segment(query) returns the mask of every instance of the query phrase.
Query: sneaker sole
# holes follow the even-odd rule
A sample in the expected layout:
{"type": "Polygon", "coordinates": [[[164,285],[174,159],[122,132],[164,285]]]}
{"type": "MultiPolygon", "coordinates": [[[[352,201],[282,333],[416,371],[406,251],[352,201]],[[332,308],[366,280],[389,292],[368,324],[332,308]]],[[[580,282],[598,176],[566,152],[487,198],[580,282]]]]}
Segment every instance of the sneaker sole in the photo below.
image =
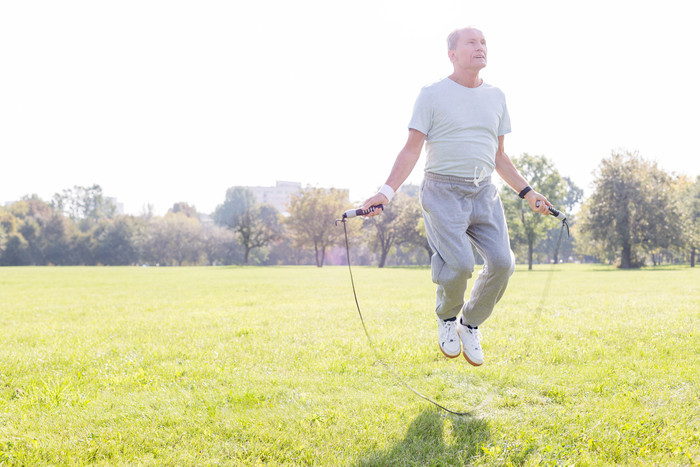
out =
{"type": "Polygon", "coordinates": [[[459,356],[461,352],[455,355],[450,355],[446,353],[440,345],[438,345],[438,346],[441,351],[446,357],[451,359],[459,357],[459,356]]]}
{"type": "Polygon", "coordinates": [[[467,361],[467,362],[473,366],[477,366],[477,367],[482,365],[484,363],[476,363],[469,359],[469,358],[466,353],[463,353],[464,357],[467,361]]]}
{"type": "MultiPolygon", "coordinates": [[[[483,360],[481,363],[477,363],[473,361],[468,357],[467,353],[463,351],[462,353],[464,357],[467,361],[470,364],[477,367],[482,365],[483,364],[483,360]]],[[[460,338],[461,341],[461,334],[459,326],[458,327],[458,335],[460,338]]]]}

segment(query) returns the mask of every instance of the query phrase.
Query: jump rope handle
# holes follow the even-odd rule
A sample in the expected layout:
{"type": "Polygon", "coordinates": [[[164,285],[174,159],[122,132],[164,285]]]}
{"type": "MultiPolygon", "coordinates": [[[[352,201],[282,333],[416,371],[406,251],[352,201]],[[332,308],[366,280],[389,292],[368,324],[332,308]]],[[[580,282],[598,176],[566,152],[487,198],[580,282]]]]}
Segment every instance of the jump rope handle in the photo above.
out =
{"type": "Polygon", "coordinates": [[[342,216],[342,219],[351,218],[359,216],[363,216],[375,211],[377,209],[384,209],[384,205],[380,204],[379,205],[375,205],[365,210],[360,209],[350,210],[346,211],[342,216]]]}
{"type": "Polygon", "coordinates": [[[560,220],[565,221],[566,217],[564,213],[555,209],[555,208],[548,206],[549,213],[553,216],[560,220]]]}
{"type": "MultiPolygon", "coordinates": [[[[549,214],[558,219],[564,221],[566,221],[566,217],[564,213],[550,206],[547,206],[548,210],[549,210],[549,214]]],[[[539,201],[538,200],[535,207],[539,207],[539,201]]]]}

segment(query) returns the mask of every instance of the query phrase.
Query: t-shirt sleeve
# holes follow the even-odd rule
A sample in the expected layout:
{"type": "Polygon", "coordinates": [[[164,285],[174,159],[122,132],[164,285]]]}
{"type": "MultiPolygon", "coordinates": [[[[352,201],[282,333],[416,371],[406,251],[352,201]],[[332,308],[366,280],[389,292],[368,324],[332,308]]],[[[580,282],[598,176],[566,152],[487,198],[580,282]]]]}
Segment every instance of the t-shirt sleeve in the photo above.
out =
{"type": "Polygon", "coordinates": [[[511,125],[510,118],[508,110],[507,105],[504,97],[503,104],[503,112],[499,124],[498,132],[498,136],[502,136],[511,132],[511,125]]]}
{"type": "Polygon", "coordinates": [[[424,87],[420,92],[415,102],[412,116],[408,126],[409,129],[414,129],[426,135],[428,135],[432,125],[433,113],[431,102],[428,93],[424,87]]]}

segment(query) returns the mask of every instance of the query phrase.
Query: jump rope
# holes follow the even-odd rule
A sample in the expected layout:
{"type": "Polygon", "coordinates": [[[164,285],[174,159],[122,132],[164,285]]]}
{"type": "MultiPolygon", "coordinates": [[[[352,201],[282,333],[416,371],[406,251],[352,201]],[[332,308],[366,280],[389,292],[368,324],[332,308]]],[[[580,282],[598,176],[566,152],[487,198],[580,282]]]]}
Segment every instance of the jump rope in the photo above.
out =
{"type": "MultiPolygon", "coordinates": [[[[399,383],[415,395],[448,413],[458,416],[468,416],[472,414],[472,410],[465,412],[461,412],[449,409],[421,393],[410,385],[390,366],[381,358],[368,331],[360,308],[353,276],[350,258],[350,251],[346,223],[347,219],[366,215],[371,213],[378,209],[384,209],[384,206],[380,204],[371,207],[365,210],[359,209],[349,210],[344,213],[341,218],[335,221],[337,227],[338,223],[343,224],[346,251],[346,255],[353,294],[358,314],[360,320],[369,345],[376,359],[396,380],[399,383]]],[[[569,228],[566,217],[562,212],[548,206],[549,214],[562,221],[562,226],[560,231],[555,254],[556,257],[561,244],[564,227],[569,235],[569,228]]],[[[552,268],[546,282],[543,297],[538,307],[540,310],[547,296],[553,270],[552,268]]],[[[539,208],[539,200],[537,206],[539,208]]]]}

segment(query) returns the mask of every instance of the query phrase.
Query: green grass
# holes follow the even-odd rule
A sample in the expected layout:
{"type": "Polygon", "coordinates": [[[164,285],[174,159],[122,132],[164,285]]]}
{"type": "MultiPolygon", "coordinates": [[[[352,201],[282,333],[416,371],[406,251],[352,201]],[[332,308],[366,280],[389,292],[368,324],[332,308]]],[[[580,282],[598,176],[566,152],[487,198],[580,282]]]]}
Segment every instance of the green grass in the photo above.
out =
{"type": "Polygon", "coordinates": [[[515,271],[508,292],[482,330],[486,364],[474,369],[462,358],[447,361],[437,349],[433,286],[428,269],[354,268],[355,280],[367,327],[391,371],[380,364],[366,342],[355,308],[346,267],[194,268],[0,268],[0,465],[556,465],[697,465],[700,461],[700,268],[673,267],[626,272],[602,266],[561,266],[515,271]],[[406,390],[390,371],[450,409],[472,411],[469,417],[448,416],[406,390]]]}

